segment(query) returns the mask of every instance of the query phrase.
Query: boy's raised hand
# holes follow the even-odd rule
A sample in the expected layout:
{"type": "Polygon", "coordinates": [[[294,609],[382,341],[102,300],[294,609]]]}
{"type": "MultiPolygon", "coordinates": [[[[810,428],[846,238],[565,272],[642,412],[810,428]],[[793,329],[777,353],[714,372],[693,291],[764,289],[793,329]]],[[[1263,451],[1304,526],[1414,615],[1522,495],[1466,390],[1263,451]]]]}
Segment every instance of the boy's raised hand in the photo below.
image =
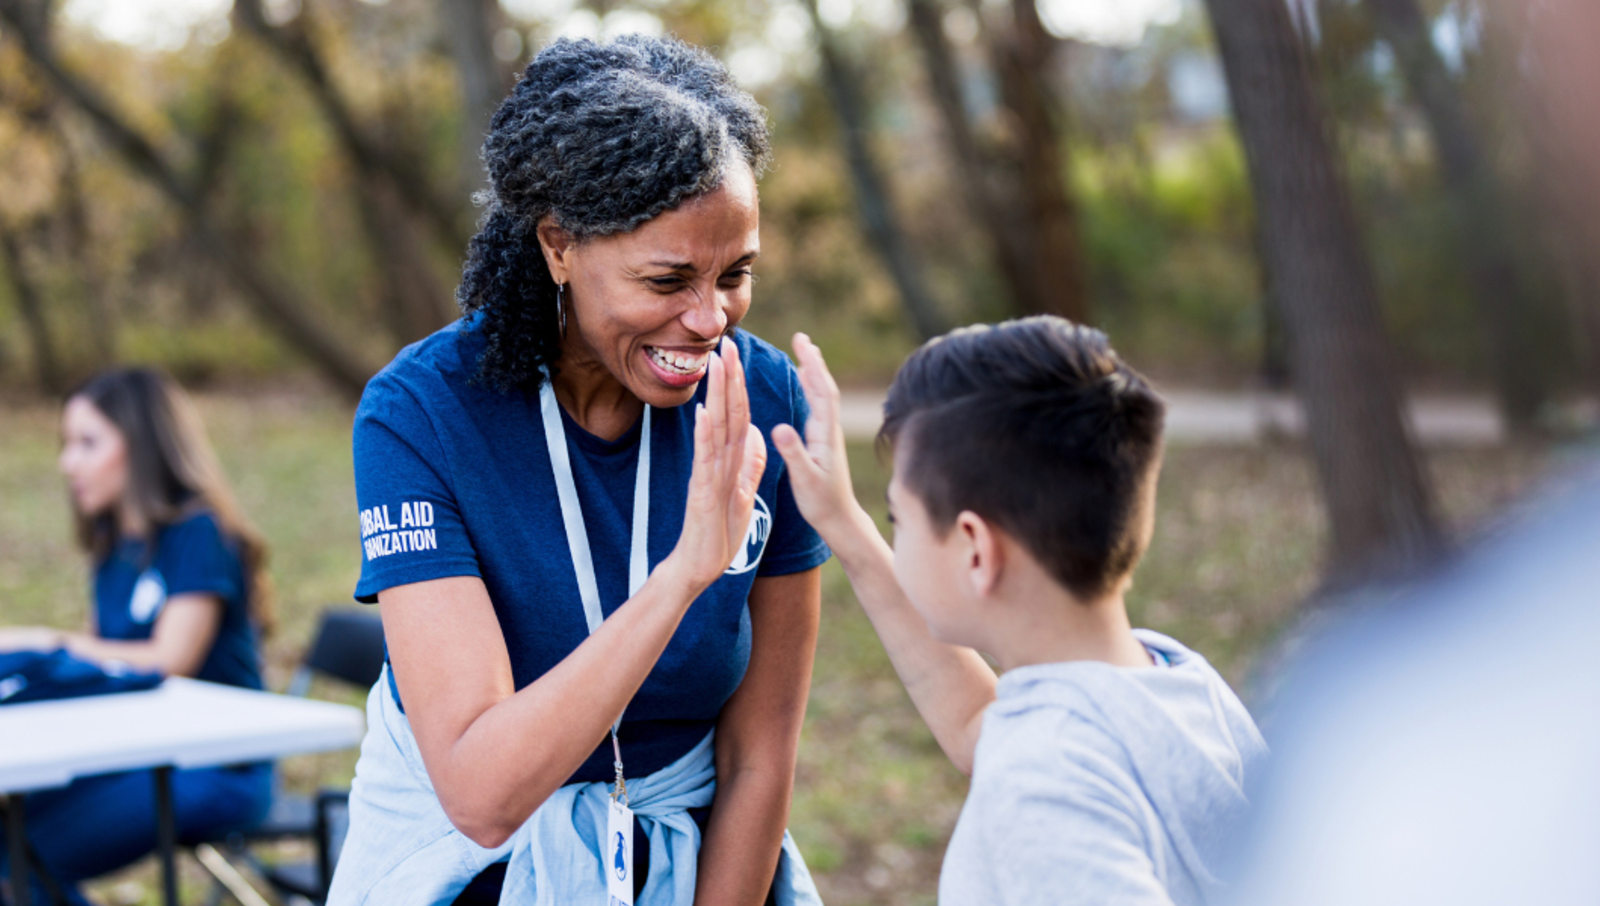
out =
{"type": "Polygon", "coordinates": [[[965,773],[970,773],[984,710],[995,698],[996,675],[974,650],[938,642],[895,578],[892,550],[854,496],[839,417],[840,393],[817,348],[804,334],[797,334],[794,341],[802,387],[811,408],[803,442],[795,428],[783,424],[772,429],[772,440],[788,466],[793,493],[803,515],[833,549],[916,707],[953,763],[965,773]]]}
{"type": "Polygon", "coordinates": [[[840,532],[848,529],[860,507],[854,495],[848,467],[843,431],[839,421],[840,393],[817,346],[804,333],[796,333],[793,343],[799,366],[800,382],[811,410],[803,440],[793,426],[777,425],[772,430],[772,440],[788,466],[792,489],[803,516],[831,544],[836,544],[840,532]]]}

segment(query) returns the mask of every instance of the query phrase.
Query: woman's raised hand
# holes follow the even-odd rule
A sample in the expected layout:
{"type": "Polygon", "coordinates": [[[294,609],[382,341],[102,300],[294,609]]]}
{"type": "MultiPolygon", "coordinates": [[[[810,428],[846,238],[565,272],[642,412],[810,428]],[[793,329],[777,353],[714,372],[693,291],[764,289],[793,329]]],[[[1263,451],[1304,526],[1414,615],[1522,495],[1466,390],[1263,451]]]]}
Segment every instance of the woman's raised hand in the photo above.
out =
{"type": "Polygon", "coordinates": [[[743,547],[750,524],[755,497],[767,460],[767,448],[758,428],[752,425],[745,378],[736,343],[724,337],[718,352],[709,358],[705,402],[696,410],[693,465],[682,532],[673,554],[696,587],[706,588],[720,577],[743,547]]]}
{"type": "Polygon", "coordinates": [[[800,382],[810,408],[803,441],[795,428],[787,425],[775,426],[772,439],[789,468],[791,486],[802,515],[831,544],[836,544],[842,529],[855,523],[859,505],[854,495],[849,471],[843,432],[839,419],[840,394],[818,347],[802,332],[794,336],[794,347],[799,363],[800,382]]]}

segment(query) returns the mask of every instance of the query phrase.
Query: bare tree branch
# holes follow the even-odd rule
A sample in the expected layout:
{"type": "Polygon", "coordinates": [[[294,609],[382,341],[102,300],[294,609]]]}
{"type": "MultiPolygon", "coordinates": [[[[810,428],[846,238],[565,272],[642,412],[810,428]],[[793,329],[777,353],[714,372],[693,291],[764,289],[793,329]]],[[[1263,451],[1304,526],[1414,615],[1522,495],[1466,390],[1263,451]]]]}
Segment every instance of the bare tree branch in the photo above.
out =
{"type": "Polygon", "coordinates": [[[1530,431],[1545,394],[1536,369],[1528,367],[1530,356],[1524,325],[1527,296],[1507,230],[1507,208],[1462,96],[1433,45],[1428,24],[1416,0],[1364,0],[1381,36],[1394,50],[1409,91],[1425,116],[1455,211],[1454,219],[1463,260],[1486,335],[1486,343],[1494,368],[1501,409],[1509,426],[1520,433],[1530,431]]]}
{"type": "Polygon", "coordinates": [[[1066,178],[1065,149],[1059,135],[1057,102],[1050,89],[1051,68],[1056,42],[1040,21],[1034,0],[1011,0],[1012,28],[991,42],[1003,100],[1018,129],[1017,159],[1019,210],[1030,227],[1022,233],[1025,245],[1022,251],[1024,260],[1032,264],[1030,294],[1024,301],[1031,311],[1058,314],[1078,322],[1088,322],[1092,316],[1075,200],[1066,178]]]}
{"type": "Polygon", "coordinates": [[[383,308],[391,336],[402,346],[423,338],[448,323],[454,313],[453,300],[441,284],[429,260],[428,250],[419,242],[408,209],[395,191],[391,182],[367,170],[355,174],[357,203],[366,235],[379,275],[383,308]]]}
{"type": "Polygon", "coordinates": [[[78,159],[58,121],[58,114],[53,110],[48,122],[48,128],[58,149],[62,166],[60,185],[62,195],[58,209],[65,223],[74,258],[79,262],[76,272],[81,283],[88,315],[89,333],[97,360],[104,365],[116,361],[118,322],[109,300],[108,291],[101,261],[96,260],[95,249],[78,159]]]}
{"type": "Polygon", "coordinates": [[[411,161],[389,151],[362,126],[348,103],[333,84],[324,61],[307,31],[308,13],[304,12],[290,26],[276,27],[267,22],[260,0],[234,0],[233,20],[260,40],[304,79],[356,168],[383,174],[410,207],[425,218],[441,243],[452,249],[463,248],[470,232],[464,217],[465,208],[435,188],[425,172],[411,161]]]}
{"type": "Polygon", "coordinates": [[[957,64],[943,29],[942,10],[934,0],[908,0],[909,24],[922,53],[931,92],[944,126],[967,206],[980,223],[991,244],[999,270],[1017,311],[1038,311],[1038,306],[1026,300],[1035,293],[1035,281],[1019,230],[1020,223],[1014,215],[1015,189],[1009,185],[1003,190],[996,184],[997,164],[980,146],[964,101],[957,64]]]}
{"type": "Polygon", "coordinates": [[[1058,134],[1056,103],[1049,86],[1055,41],[1044,29],[1031,0],[1018,0],[1009,28],[993,29],[984,21],[982,8],[974,5],[988,54],[1001,86],[1002,104],[1015,127],[1017,142],[1000,154],[985,153],[965,107],[955,58],[943,31],[943,10],[938,0],[908,0],[909,25],[922,53],[931,92],[943,123],[968,208],[982,226],[1018,313],[1056,313],[1082,323],[1091,315],[1075,204],[1065,176],[1064,148],[1058,134]]]}
{"type": "Polygon", "coordinates": [[[137,132],[94,91],[62,68],[35,32],[19,0],[0,0],[0,19],[6,23],[33,65],[64,98],[90,119],[105,140],[128,165],[154,184],[185,216],[202,249],[230,275],[257,316],[315,364],[342,392],[357,398],[374,369],[317,321],[293,291],[275,276],[264,271],[208,214],[202,199],[145,137],[137,132]]]}
{"type": "Polygon", "coordinates": [[[462,152],[461,165],[464,187],[473,192],[486,184],[484,171],[479,159],[479,152],[494,112],[513,84],[509,68],[500,64],[493,51],[493,35],[502,17],[497,0],[444,0],[439,5],[456,64],[463,102],[462,152]]]}
{"type": "Polygon", "coordinates": [[[832,31],[821,18],[815,0],[806,0],[822,63],[822,75],[840,126],[863,229],[887,268],[914,329],[925,339],[943,332],[944,326],[895,212],[887,181],[871,152],[864,115],[854,88],[859,82],[844,59],[832,31]]]}
{"type": "Polygon", "coordinates": [[[38,382],[45,391],[54,394],[65,390],[65,373],[57,356],[55,341],[43,307],[41,295],[27,272],[18,235],[4,224],[0,222],[0,252],[15,301],[29,339],[38,382]]]}

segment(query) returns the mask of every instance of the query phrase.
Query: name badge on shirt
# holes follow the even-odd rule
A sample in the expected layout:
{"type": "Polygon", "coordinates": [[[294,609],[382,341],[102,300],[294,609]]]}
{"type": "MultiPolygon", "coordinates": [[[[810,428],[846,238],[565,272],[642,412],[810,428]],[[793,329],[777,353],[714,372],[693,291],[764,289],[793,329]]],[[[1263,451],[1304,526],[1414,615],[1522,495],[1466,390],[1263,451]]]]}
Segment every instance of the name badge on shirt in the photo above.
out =
{"type": "Polygon", "coordinates": [[[631,809],[613,796],[609,801],[607,831],[609,857],[607,863],[608,906],[634,906],[633,850],[633,835],[634,819],[631,809]]]}

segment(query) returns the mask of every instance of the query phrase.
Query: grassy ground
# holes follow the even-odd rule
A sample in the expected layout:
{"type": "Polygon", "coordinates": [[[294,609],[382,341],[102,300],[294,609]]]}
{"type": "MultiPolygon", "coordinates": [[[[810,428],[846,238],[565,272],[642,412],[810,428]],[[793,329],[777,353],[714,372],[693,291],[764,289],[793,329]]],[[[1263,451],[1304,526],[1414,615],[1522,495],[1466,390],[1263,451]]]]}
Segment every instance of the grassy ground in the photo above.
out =
{"type": "MultiPolygon", "coordinates": [[[[965,792],[965,779],[950,767],[915,714],[837,566],[825,567],[823,625],[790,825],[830,905],[933,903],[938,865],[965,792]]],[[[1245,684],[1254,659],[1314,584],[1323,529],[1313,476],[1302,452],[1292,446],[1247,449],[1178,448],[1170,450],[1158,502],[1158,528],[1129,603],[1135,622],[1174,635],[1207,655],[1235,683],[1245,684]]],[[[317,395],[206,397],[201,410],[243,504],[273,545],[271,572],[278,591],[279,629],[267,642],[268,682],[281,689],[325,606],[347,606],[359,565],[349,447],[349,409],[317,395]]],[[[64,491],[54,472],[56,413],[52,407],[0,408],[0,623],[81,626],[87,599],[85,565],[71,544],[64,491]]],[[[1466,531],[1526,487],[1545,461],[1539,450],[1503,450],[1435,452],[1429,463],[1448,518],[1457,531],[1466,531]]],[[[286,784],[296,788],[348,784],[354,752],[288,760],[282,767],[286,784]]],[[[148,862],[94,885],[95,895],[109,903],[155,903],[154,874],[148,862]]],[[[852,450],[859,494],[881,516],[886,472],[865,444],[852,450]]],[[[360,694],[330,687],[314,693],[356,703],[360,694]]]]}

